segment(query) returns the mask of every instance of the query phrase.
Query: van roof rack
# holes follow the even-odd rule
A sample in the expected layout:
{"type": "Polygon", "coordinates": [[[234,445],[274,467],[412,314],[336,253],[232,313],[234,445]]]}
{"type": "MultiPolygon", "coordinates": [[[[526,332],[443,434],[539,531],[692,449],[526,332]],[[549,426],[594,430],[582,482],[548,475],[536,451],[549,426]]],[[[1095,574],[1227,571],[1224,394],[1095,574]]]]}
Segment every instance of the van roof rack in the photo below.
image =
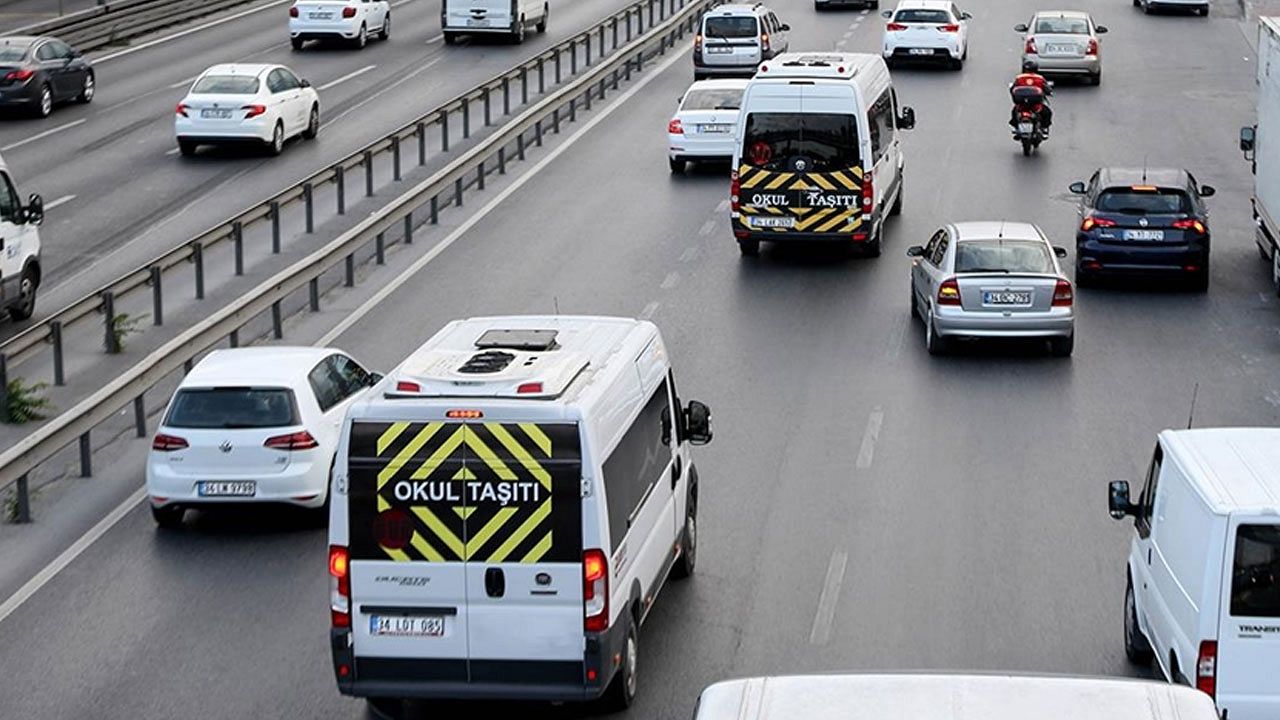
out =
{"type": "Polygon", "coordinates": [[[476,349],[495,349],[499,348],[535,352],[553,351],[559,347],[556,342],[557,330],[531,329],[491,329],[484,332],[475,343],[476,349]]]}

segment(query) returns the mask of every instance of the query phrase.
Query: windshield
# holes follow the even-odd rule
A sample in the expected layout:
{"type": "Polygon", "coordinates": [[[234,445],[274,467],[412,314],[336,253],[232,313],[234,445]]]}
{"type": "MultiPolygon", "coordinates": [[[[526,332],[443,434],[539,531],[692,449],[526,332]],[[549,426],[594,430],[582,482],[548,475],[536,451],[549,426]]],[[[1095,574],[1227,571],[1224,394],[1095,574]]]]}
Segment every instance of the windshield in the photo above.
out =
{"type": "Polygon", "coordinates": [[[0,46],[0,62],[17,62],[22,60],[26,55],[29,45],[15,45],[5,44],[0,46]]]}
{"type": "Polygon", "coordinates": [[[1280,617],[1280,525],[1255,525],[1240,525],[1237,530],[1231,593],[1231,615],[1239,617],[1280,617]]]}
{"type": "Polygon", "coordinates": [[[905,9],[898,11],[895,17],[895,21],[902,23],[923,23],[946,24],[951,23],[951,18],[948,12],[944,10],[922,9],[905,9]]]}
{"type": "Polygon", "coordinates": [[[955,261],[955,272],[1006,271],[1012,273],[1053,273],[1053,266],[1048,247],[1042,242],[1019,240],[996,240],[968,240],[957,243],[955,261]]]}
{"type": "Polygon", "coordinates": [[[1058,17],[1056,18],[1040,18],[1036,23],[1034,33],[1039,34],[1068,34],[1085,35],[1089,34],[1087,21],[1080,18],[1072,18],[1058,17]]]}
{"type": "Polygon", "coordinates": [[[256,77],[225,75],[208,75],[197,81],[191,92],[197,94],[231,94],[248,95],[257,94],[259,83],[256,77]]]}
{"type": "Polygon", "coordinates": [[[237,428],[268,428],[294,426],[300,423],[293,392],[283,388],[254,388],[232,387],[228,388],[186,389],[178,391],[164,424],[173,428],[208,429],[237,428]]]}
{"type": "Polygon", "coordinates": [[[741,160],[748,165],[772,171],[789,171],[802,169],[806,172],[826,173],[860,167],[859,141],[854,115],[818,113],[751,113],[747,119],[741,160]],[[803,166],[797,165],[797,160],[803,160],[803,166]]]}
{"type": "Polygon", "coordinates": [[[736,38],[751,38],[757,36],[757,22],[756,17],[713,17],[705,19],[704,34],[709,37],[736,38]]]}
{"type": "Polygon", "coordinates": [[[1185,192],[1177,189],[1141,190],[1134,190],[1130,188],[1108,189],[1100,194],[1096,206],[1099,211],[1132,214],[1175,214],[1192,212],[1191,201],[1185,192]]]}
{"type": "Polygon", "coordinates": [[[740,108],[744,90],[735,88],[725,88],[721,89],[695,89],[688,92],[681,105],[682,110],[724,110],[740,108]]]}

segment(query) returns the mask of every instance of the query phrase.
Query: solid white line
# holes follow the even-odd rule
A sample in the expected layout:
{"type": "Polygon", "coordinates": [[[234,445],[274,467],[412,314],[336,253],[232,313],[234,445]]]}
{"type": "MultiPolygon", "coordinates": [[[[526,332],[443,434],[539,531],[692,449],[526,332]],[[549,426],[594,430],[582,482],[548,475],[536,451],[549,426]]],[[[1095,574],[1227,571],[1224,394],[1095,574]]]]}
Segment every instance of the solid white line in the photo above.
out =
{"type": "Polygon", "coordinates": [[[668,274],[660,286],[662,290],[669,290],[679,283],[680,276],[678,272],[674,271],[668,274]]]}
{"type": "Polygon", "coordinates": [[[132,54],[136,52],[214,27],[284,4],[294,0],[277,0],[275,1],[184,30],[170,35],[159,38],[97,58],[92,58],[94,63],[102,63],[132,54]]]}
{"type": "Polygon", "coordinates": [[[875,446],[882,425],[884,412],[877,406],[870,415],[857,458],[856,467],[860,469],[869,468],[872,464],[875,446]]]}
{"type": "Polygon", "coordinates": [[[817,645],[825,645],[829,640],[840,591],[847,563],[847,554],[841,551],[834,551],[831,557],[811,632],[810,643],[817,645]]]}
{"type": "Polygon", "coordinates": [[[647,304],[638,317],[642,320],[650,320],[660,306],[660,302],[654,301],[647,304]]]}
{"type": "Polygon", "coordinates": [[[376,68],[376,64],[371,64],[320,86],[316,89],[319,91],[325,91],[337,85],[366,73],[376,68]]]}
{"type": "Polygon", "coordinates": [[[87,119],[83,118],[78,120],[59,126],[22,140],[0,148],[0,152],[5,152],[17,148],[44,138],[54,134],[85,123],[87,119]]]}
{"type": "Polygon", "coordinates": [[[410,73],[390,84],[363,101],[321,124],[321,129],[328,127],[367,104],[375,100],[404,82],[414,77],[439,62],[442,58],[434,58],[410,73]]]}
{"type": "Polygon", "coordinates": [[[145,487],[140,487],[99,522],[20,588],[0,605],[0,623],[6,619],[96,541],[107,532],[146,497],[145,487]]]}
{"type": "Polygon", "coordinates": [[[345,317],[337,326],[315,343],[318,347],[327,346],[352,327],[447,249],[547,167],[626,102],[677,62],[687,60],[687,53],[674,53],[671,57],[653,69],[652,73],[640,79],[635,86],[626,91],[574,133],[510,185],[499,193],[476,213],[410,266],[402,273],[384,286],[372,297],[345,317]]]}
{"type": "Polygon", "coordinates": [[[46,212],[74,200],[77,196],[73,194],[61,197],[44,205],[44,209],[46,212]]]}

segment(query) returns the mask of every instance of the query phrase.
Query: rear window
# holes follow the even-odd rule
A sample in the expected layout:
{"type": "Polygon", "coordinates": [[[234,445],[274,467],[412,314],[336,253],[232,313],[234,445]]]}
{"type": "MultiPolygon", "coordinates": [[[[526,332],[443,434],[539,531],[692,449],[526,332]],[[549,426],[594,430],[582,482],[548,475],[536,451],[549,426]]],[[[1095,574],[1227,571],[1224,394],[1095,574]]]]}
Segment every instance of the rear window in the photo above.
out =
{"type": "Polygon", "coordinates": [[[955,272],[1007,271],[1011,273],[1053,273],[1053,264],[1048,248],[1044,243],[1028,241],[990,240],[967,240],[959,243],[956,248],[955,272]]]}
{"type": "Polygon", "coordinates": [[[197,81],[191,92],[201,94],[238,94],[249,95],[258,93],[259,80],[255,77],[228,75],[211,75],[204,77],[197,81]]]}
{"type": "Polygon", "coordinates": [[[685,96],[680,109],[689,110],[727,110],[740,108],[744,90],[733,88],[723,88],[721,89],[698,89],[692,90],[685,96]]]}
{"type": "Polygon", "coordinates": [[[805,160],[804,171],[822,173],[843,170],[860,166],[859,143],[855,116],[850,114],[788,113],[750,113],[747,120],[742,151],[743,163],[770,171],[791,171],[796,168],[796,160],[805,160]]]}
{"type": "Polygon", "coordinates": [[[943,10],[927,9],[905,9],[897,12],[895,17],[895,21],[903,23],[927,23],[948,24],[952,22],[952,19],[947,11],[943,10]]]}
{"type": "Polygon", "coordinates": [[[1280,617],[1280,525],[1256,525],[1240,525],[1237,529],[1231,593],[1231,615],[1239,617],[1280,617]]]}
{"type": "Polygon", "coordinates": [[[743,17],[710,17],[705,20],[704,29],[704,34],[709,37],[738,38],[751,38],[757,35],[758,22],[755,17],[745,16],[743,17]]]}
{"type": "Polygon", "coordinates": [[[20,61],[26,56],[29,46],[24,46],[4,45],[0,47],[0,62],[16,62],[20,61]]]}
{"type": "Polygon", "coordinates": [[[1153,190],[1134,190],[1130,188],[1112,188],[1104,191],[1100,194],[1095,207],[1101,211],[1131,214],[1174,214],[1191,212],[1192,208],[1191,202],[1185,191],[1169,188],[1153,190]]]}
{"type": "Polygon", "coordinates": [[[178,391],[164,425],[175,428],[204,429],[239,429],[284,427],[298,425],[300,421],[293,392],[283,388],[230,388],[185,389],[178,391]]]}
{"type": "Polygon", "coordinates": [[[1041,18],[1036,22],[1034,32],[1038,34],[1072,34],[1087,35],[1089,31],[1087,21],[1079,18],[1041,18]]]}

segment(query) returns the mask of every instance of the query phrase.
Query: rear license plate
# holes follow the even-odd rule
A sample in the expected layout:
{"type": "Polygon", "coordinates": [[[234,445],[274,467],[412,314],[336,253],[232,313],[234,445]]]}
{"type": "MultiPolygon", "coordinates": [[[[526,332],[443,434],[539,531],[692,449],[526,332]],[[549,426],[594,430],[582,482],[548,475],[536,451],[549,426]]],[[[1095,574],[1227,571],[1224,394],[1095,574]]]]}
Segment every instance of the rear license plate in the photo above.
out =
{"type": "Polygon", "coordinates": [[[1018,124],[1018,129],[1019,133],[1024,134],[1030,134],[1033,129],[1033,124],[1028,122],[1022,122],[1018,124]]]}
{"type": "Polygon", "coordinates": [[[728,54],[734,51],[731,47],[721,46],[709,46],[707,49],[708,53],[713,54],[728,54]]]}
{"type": "Polygon", "coordinates": [[[1031,291],[983,291],[983,304],[1000,306],[1011,305],[1031,305],[1031,291]]]}
{"type": "Polygon", "coordinates": [[[759,228],[790,228],[794,227],[796,218],[792,217],[753,217],[749,219],[752,226],[759,228]]]}
{"type": "Polygon", "coordinates": [[[329,12],[313,12],[308,14],[309,19],[316,20],[330,20],[334,17],[333,13],[329,12]]]}
{"type": "Polygon", "coordinates": [[[443,637],[445,628],[445,622],[442,616],[386,616],[372,615],[370,619],[370,634],[376,636],[423,637],[443,637]]]}
{"type": "Polygon", "coordinates": [[[203,497],[223,497],[227,496],[242,497],[250,497],[256,495],[256,482],[252,481],[202,481],[197,484],[198,494],[203,497]]]}
{"type": "Polygon", "coordinates": [[[1125,230],[1123,234],[1124,239],[1128,240],[1143,241],[1158,241],[1164,239],[1164,230],[1125,230]]]}
{"type": "Polygon", "coordinates": [[[486,28],[490,26],[490,20],[486,18],[467,18],[467,26],[475,28],[486,28]]]}
{"type": "Polygon", "coordinates": [[[1046,53],[1065,55],[1071,55],[1078,54],[1079,50],[1077,46],[1072,44],[1048,44],[1046,47],[1046,53]]]}
{"type": "Polygon", "coordinates": [[[230,119],[232,116],[232,109],[203,109],[201,112],[201,117],[207,119],[230,119]]]}
{"type": "Polygon", "coordinates": [[[702,124],[698,126],[701,133],[716,134],[721,134],[728,133],[732,130],[732,126],[728,124],[702,124]]]}
{"type": "Polygon", "coordinates": [[[933,55],[934,53],[932,49],[924,48],[913,48],[908,50],[909,55],[933,55]]]}

